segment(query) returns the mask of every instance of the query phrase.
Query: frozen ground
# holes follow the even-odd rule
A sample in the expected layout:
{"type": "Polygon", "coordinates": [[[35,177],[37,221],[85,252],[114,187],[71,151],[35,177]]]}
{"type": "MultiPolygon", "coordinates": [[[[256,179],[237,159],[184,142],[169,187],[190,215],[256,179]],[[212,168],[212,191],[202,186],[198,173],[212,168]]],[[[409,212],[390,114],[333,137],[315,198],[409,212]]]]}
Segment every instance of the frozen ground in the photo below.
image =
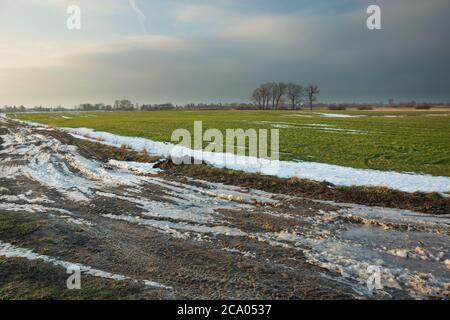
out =
{"type": "MultiPolygon", "coordinates": [[[[107,164],[82,155],[76,147],[64,144],[52,135],[52,130],[28,126],[0,118],[0,218],[21,219],[38,222],[40,226],[36,231],[22,235],[4,231],[0,232],[0,256],[37,260],[64,268],[70,263],[80,266],[83,274],[147,284],[144,290],[161,290],[176,298],[307,298],[337,299],[342,298],[448,298],[450,285],[450,216],[425,215],[408,211],[305,199],[186,178],[169,176],[147,164],[110,160],[107,164]],[[366,284],[374,267],[380,268],[381,288],[371,291],[366,284]],[[42,246],[42,237],[53,239],[42,246]]],[[[106,143],[121,144],[121,137],[102,135],[106,143]]]]}
{"type": "MultiPolygon", "coordinates": [[[[297,177],[319,181],[326,181],[336,185],[347,186],[381,186],[408,192],[436,192],[446,195],[450,192],[450,177],[437,176],[362,169],[312,162],[274,161],[230,154],[206,152],[195,150],[142,138],[120,136],[105,132],[99,132],[85,128],[66,128],[64,130],[78,137],[82,136],[93,139],[97,139],[100,143],[119,147],[125,145],[135,150],[140,151],[146,150],[150,153],[166,157],[173,155],[180,157],[189,156],[203,160],[214,167],[234,169],[252,173],[260,173],[277,176],[283,178],[297,177]]],[[[321,129],[339,130],[339,128],[327,128],[321,129]]],[[[356,134],[365,134],[365,132],[350,132],[356,134]]]]}

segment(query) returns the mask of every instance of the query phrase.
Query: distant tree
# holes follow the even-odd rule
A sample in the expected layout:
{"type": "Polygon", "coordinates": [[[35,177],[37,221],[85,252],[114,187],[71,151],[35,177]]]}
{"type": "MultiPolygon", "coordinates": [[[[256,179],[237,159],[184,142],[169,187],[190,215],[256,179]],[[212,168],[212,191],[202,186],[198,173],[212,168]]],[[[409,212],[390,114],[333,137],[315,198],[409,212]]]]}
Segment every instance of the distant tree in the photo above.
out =
{"type": "Polygon", "coordinates": [[[277,83],[276,84],[275,82],[270,84],[271,91],[272,109],[279,109],[280,103],[282,99],[286,92],[286,84],[281,82],[277,83]]]}
{"type": "Polygon", "coordinates": [[[313,107],[313,102],[317,100],[317,96],[320,92],[318,87],[317,85],[309,84],[305,89],[305,93],[307,97],[309,102],[310,107],[311,111],[313,107]]]}
{"type": "Polygon", "coordinates": [[[251,100],[257,105],[258,109],[264,109],[265,105],[264,103],[262,91],[260,87],[257,87],[253,92],[251,96],[251,100]]]}
{"type": "Polygon", "coordinates": [[[105,104],[103,103],[98,103],[94,105],[94,109],[97,110],[105,110],[105,104]]]}
{"type": "Polygon", "coordinates": [[[113,107],[114,110],[126,111],[130,111],[134,110],[134,106],[132,102],[126,99],[122,99],[124,100],[116,100],[113,107]]]}
{"type": "Polygon", "coordinates": [[[304,90],[302,86],[293,83],[289,83],[286,87],[286,95],[288,102],[289,102],[292,109],[295,110],[300,104],[304,95],[304,90]]]}
{"type": "Polygon", "coordinates": [[[271,83],[265,83],[260,86],[261,93],[263,98],[264,109],[269,109],[270,102],[272,97],[272,90],[273,84],[271,83]]]}
{"type": "Polygon", "coordinates": [[[273,83],[264,83],[254,90],[251,97],[251,100],[256,103],[259,109],[268,109],[272,100],[273,94],[273,83]]]}

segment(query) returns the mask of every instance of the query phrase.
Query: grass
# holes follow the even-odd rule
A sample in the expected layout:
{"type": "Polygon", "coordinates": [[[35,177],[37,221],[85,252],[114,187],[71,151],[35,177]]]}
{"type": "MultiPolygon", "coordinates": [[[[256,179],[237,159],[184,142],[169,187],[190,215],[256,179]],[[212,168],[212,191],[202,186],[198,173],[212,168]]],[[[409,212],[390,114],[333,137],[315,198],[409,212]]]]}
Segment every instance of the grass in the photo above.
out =
{"type": "Polygon", "coordinates": [[[120,282],[113,280],[92,277],[83,275],[80,290],[68,290],[66,286],[66,280],[68,276],[63,268],[53,266],[41,261],[31,261],[21,258],[4,258],[0,257],[0,286],[0,300],[91,300],[106,300],[137,299],[142,289],[139,285],[126,282],[120,282]]]}
{"type": "Polygon", "coordinates": [[[40,223],[27,221],[24,219],[16,217],[13,218],[4,214],[0,214],[0,236],[3,236],[5,234],[14,234],[20,237],[30,234],[38,230],[41,225],[40,223]]]}
{"type": "MultiPolygon", "coordinates": [[[[68,290],[66,286],[67,275],[64,269],[39,260],[31,261],[24,258],[7,258],[0,255],[0,300],[9,300],[78,299],[84,300],[99,299],[134,299],[138,298],[143,289],[141,285],[124,281],[118,281],[83,275],[81,290],[68,290]]],[[[25,216],[15,213],[2,212],[0,215],[0,239],[14,244],[18,242],[20,247],[21,241],[42,227],[42,223],[30,220],[25,216]]],[[[39,243],[50,243],[56,240],[51,234],[38,238],[39,243]]],[[[46,249],[36,250],[40,254],[46,254],[46,249]]]]}
{"type": "Polygon", "coordinates": [[[269,129],[273,128],[273,124],[280,126],[280,150],[282,160],[305,160],[361,168],[423,173],[437,175],[450,176],[450,117],[444,112],[437,113],[429,111],[413,112],[331,111],[335,113],[365,116],[349,118],[326,117],[308,112],[276,111],[202,111],[187,112],[167,112],[69,113],[11,114],[10,117],[37,122],[59,127],[85,127],[126,136],[138,136],[160,141],[170,142],[171,134],[175,129],[184,128],[192,132],[194,121],[203,121],[203,129],[216,128],[221,130],[242,128],[269,129]],[[439,116],[429,116],[430,112],[434,114],[439,116]],[[394,115],[398,117],[385,117],[394,115]]]}

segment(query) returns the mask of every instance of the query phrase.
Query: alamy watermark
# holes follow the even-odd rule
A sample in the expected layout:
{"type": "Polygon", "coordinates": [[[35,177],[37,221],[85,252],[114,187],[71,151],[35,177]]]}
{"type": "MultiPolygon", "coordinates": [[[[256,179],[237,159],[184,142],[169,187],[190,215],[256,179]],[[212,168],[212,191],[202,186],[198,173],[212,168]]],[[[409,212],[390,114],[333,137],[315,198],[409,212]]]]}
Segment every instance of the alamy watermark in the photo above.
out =
{"type": "MultiPolygon", "coordinates": [[[[77,5],[72,4],[67,7],[66,13],[69,15],[67,19],[66,24],[68,30],[81,30],[81,7],[77,5]]],[[[369,30],[381,30],[381,10],[380,6],[376,5],[369,5],[366,11],[366,14],[369,15],[366,21],[366,25],[369,30]]],[[[145,16],[142,12],[136,5],[134,1],[130,1],[130,4],[135,12],[144,31],[146,32],[144,21],[145,21],[145,16]]]]}
{"type": "Polygon", "coordinates": [[[203,131],[203,121],[195,121],[194,126],[193,135],[188,129],[178,129],[172,132],[171,141],[177,145],[172,148],[170,156],[172,160],[175,164],[201,164],[205,161],[217,166],[221,166],[229,168],[239,168],[251,166],[252,171],[274,174],[278,172],[279,166],[279,129],[240,129],[225,129],[225,136],[220,129],[211,128],[203,131]]]}
{"type": "Polygon", "coordinates": [[[71,5],[69,6],[68,6],[66,11],[69,16],[67,19],[66,24],[68,30],[80,30],[81,28],[81,8],[77,5],[71,5]]]}
{"type": "Polygon", "coordinates": [[[81,288],[81,270],[79,266],[75,265],[67,266],[66,273],[70,275],[66,281],[67,289],[72,290],[80,290],[81,288]]]}
{"type": "Polygon", "coordinates": [[[369,15],[366,21],[367,28],[370,30],[381,30],[381,10],[380,6],[376,5],[371,5],[367,8],[366,13],[369,15]]]}

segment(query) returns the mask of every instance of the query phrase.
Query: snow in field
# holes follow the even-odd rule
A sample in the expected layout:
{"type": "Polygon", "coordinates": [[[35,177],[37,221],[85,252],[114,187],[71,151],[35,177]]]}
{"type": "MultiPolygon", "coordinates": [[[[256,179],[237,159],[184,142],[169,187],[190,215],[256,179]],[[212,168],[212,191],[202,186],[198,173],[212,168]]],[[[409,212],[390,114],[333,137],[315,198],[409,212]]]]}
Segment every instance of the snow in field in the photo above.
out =
{"type": "Polygon", "coordinates": [[[63,130],[70,133],[100,140],[99,142],[119,147],[125,145],[137,151],[144,151],[165,157],[169,157],[173,155],[180,157],[188,156],[203,160],[214,167],[231,169],[277,176],[283,178],[296,177],[318,181],[326,181],[336,185],[347,186],[381,186],[408,192],[438,192],[445,195],[450,192],[450,177],[403,173],[388,171],[382,171],[367,169],[359,169],[321,163],[311,162],[276,161],[229,154],[205,152],[190,149],[170,144],[137,137],[127,137],[116,135],[106,132],[99,132],[86,128],[67,128],[63,130]]]}
{"type": "Polygon", "coordinates": [[[304,124],[289,122],[281,122],[259,121],[252,122],[261,125],[269,125],[277,129],[286,129],[290,128],[297,129],[307,129],[325,132],[353,134],[368,134],[373,132],[359,130],[339,128],[335,125],[327,124],[304,124]]]}
{"type": "Polygon", "coordinates": [[[37,213],[42,214],[46,214],[52,217],[65,220],[69,223],[77,225],[81,225],[89,227],[94,226],[94,224],[84,219],[77,217],[67,210],[59,208],[45,206],[44,204],[54,203],[54,201],[48,199],[47,197],[43,196],[31,199],[28,198],[23,194],[17,196],[9,195],[0,197],[0,210],[6,211],[17,212],[37,213]],[[21,204],[16,202],[24,202],[27,204],[21,204]]]}
{"type": "Polygon", "coordinates": [[[342,114],[324,113],[320,113],[304,114],[298,113],[300,114],[287,114],[282,116],[289,117],[317,117],[340,118],[361,118],[365,117],[376,118],[398,118],[405,117],[402,115],[378,115],[374,114],[370,115],[356,115],[342,114]]]}
{"type": "MultiPolygon", "coordinates": [[[[428,296],[449,296],[450,265],[448,245],[450,241],[448,234],[450,223],[450,215],[442,216],[425,215],[405,210],[392,209],[350,204],[343,204],[326,201],[327,204],[342,206],[336,211],[321,211],[310,217],[298,216],[292,217],[304,222],[297,231],[258,234],[258,239],[266,241],[275,246],[301,250],[310,263],[341,274],[343,280],[352,279],[364,285],[370,275],[369,268],[375,266],[380,268],[381,282],[384,288],[402,288],[410,292],[412,297],[421,298],[428,296]]],[[[357,291],[363,288],[348,282],[357,291]]],[[[378,291],[382,295],[387,293],[378,291]]]]}
{"type": "Polygon", "coordinates": [[[117,168],[123,169],[128,171],[131,172],[143,174],[156,174],[160,172],[162,170],[152,167],[156,164],[154,163],[143,163],[127,161],[109,160],[108,164],[109,164],[117,168]]]}
{"type": "MultiPolygon", "coordinates": [[[[52,208],[65,196],[71,200],[87,202],[84,207],[94,207],[98,199],[107,204],[116,202],[121,209],[99,213],[102,218],[139,226],[159,232],[181,241],[188,239],[213,246],[230,254],[242,255],[247,259],[258,259],[261,252],[254,246],[246,247],[246,243],[257,241],[266,250],[270,246],[283,247],[289,257],[295,260],[297,250],[311,264],[330,270],[334,279],[344,281],[363,297],[368,296],[366,283],[370,266],[380,266],[382,283],[385,288],[397,288],[413,297],[444,297],[449,295],[448,291],[450,279],[450,216],[424,215],[410,211],[327,202],[333,208],[325,211],[316,209],[312,215],[298,210],[285,211],[279,208],[284,205],[296,210],[295,202],[303,199],[193,179],[178,181],[170,180],[145,165],[116,161],[105,163],[85,158],[79,154],[76,148],[65,145],[53,138],[36,134],[36,128],[18,127],[15,132],[10,131],[1,137],[4,141],[0,169],[9,165],[8,157],[17,161],[17,170],[6,176],[4,181],[25,178],[31,179],[52,192],[43,197],[26,191],[22,194],[5,194],[13,192],[4,187],[0,200],[0,211],[23,212],[35,214],[53,214],[57,218],[80,218],[67,210],[65,200],[62,208],[52,208]],[[245,228],[236,221],[241,214],[258,216],[265,215],[283,220],[288,219],[295,222],[277,233],[258,228],[245,228]],[[226,212],[234,212],[234,218],[230,219],[226,212]],[[235,249],[236,242],[243,248],[235,249]]],[[[64,267],[70,263],[0,242],[0,255],[38,260],[64,267]]],[[[159,147],[163,153],[170,145],[139,138],[127,138],[104,133],[100,133],[104,142],[114,144],[130,144],[136,148],[159,147]]],[[[116,275],[79,265],[84,273],[120,280],[133,279],[120,275],[116,275]]],[[[98,219],[97,215],[77,213],[87,220],[98,219]]],[[[282,268],[283,262],[268,259],[267,263],[273,263],[282,268]]],[[[78,134],[94,133],[93,138],[98,138],[92,130],[85,129],[78,134]]],[[[388,294],[381,290],[378,294],[388,294]]]]}
{"type": "Polygon", "coordinates": [[[340,118],[354,118],[365,117],[365,115],[354,115],[342,114],[324,113],[315,113],[315,114],[323,117],[340,118]]]}

